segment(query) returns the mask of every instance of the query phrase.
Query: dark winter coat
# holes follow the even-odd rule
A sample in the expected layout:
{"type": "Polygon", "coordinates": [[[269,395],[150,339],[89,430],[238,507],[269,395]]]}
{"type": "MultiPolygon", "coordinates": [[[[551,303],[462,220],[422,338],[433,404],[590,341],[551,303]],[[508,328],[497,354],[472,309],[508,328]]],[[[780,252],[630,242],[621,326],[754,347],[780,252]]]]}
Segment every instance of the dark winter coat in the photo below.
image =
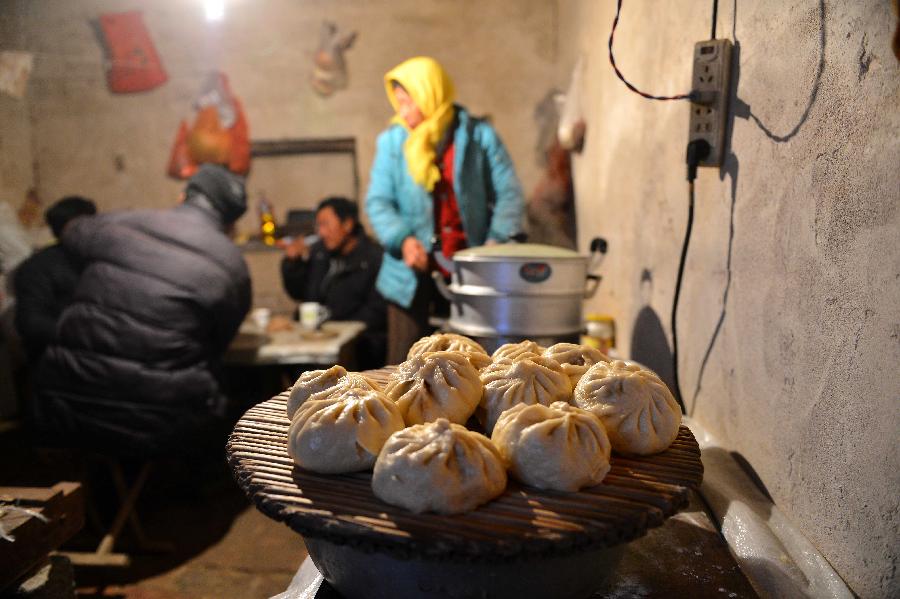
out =
{"type": "Polygon", "coordinates": [[[70,304],[80,275],[80,264],[62,245],[57,244],[40,250],[21,263],[14,273],[14,288],[16,300],[15,313],[15,323],[17,331],[25,347],[30,362],[35,363],[47,345],[55,340],[57,322],[64,308],[70,304]]]}
{"type": "Polygon", "coordinates": [[[378,367],[383,359],[386,336],[386,302],[376,288],[375,283],[381,264],[383,255],[383,249],[365,234],[361,234],[357,246],[346,256],[335,255],[328,251],[320,241],[311,246],[308,260],[284,258],[282,262],[282,276],[285,289],[290,296],[299,302],[318,302],[328,307],[332,320],[354,320],[366,322],[367,328],[361,339],[360,355],[372,358],[363,362],[363,367],[378,367]]]}
{"type": "Polygon", "coordinates": [[[61,437],[81,444],[145,455],[164,452],[190,441],[192,435],[209,420],[211,410],[220,400],[217,364],[249,309],[251,294],[249,273],[238,248],[223,234],[221,221],[215,216],[189,204],[171,210],[127,212],[80,219],[68,228],[62,240],[65,247],[85,263],[72,304],[64,310],[57,329],[58,341],[46,350],[40,366],[34,412],[36,427],[50,437],[61,437]]]}

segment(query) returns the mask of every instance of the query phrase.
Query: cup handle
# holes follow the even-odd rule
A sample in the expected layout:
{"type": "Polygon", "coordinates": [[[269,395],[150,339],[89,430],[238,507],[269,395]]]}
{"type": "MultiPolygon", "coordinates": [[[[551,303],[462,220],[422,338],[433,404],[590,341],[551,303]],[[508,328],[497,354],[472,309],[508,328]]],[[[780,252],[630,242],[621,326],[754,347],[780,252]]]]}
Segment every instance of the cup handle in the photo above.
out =
{"type": "Polygon", "coordinates": [[[316,328],[318,328],[331,317],[331,313],[329,309],[324,306],[320,307],[319,317],[317,320],[317,324],[316,328]]]}

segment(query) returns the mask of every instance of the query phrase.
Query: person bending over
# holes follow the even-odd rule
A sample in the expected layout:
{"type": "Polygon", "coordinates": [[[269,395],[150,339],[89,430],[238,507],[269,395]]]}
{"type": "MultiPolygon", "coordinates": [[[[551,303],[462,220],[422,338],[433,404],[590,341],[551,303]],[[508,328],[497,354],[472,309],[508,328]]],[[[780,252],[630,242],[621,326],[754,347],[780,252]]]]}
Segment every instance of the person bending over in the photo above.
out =
{"type": "Polygon", "coordinates": [[[43,442],[82,446],[123,456],[146,457],[188,450],[216,437],[217,448],[222,444],[224,401],[218,377],[219,361],[250,308],[251,282],[244,258],[225,232],[247,207],[243,180],[219,166],[206,164],[188,181],[181,204],[171,209],[117,212],[77,220],[62,234],[62,245],[85,266],[71,304],[64,310],[57,329],[57,338],[45,351],[39,367],[30,419],[43,442]]]}

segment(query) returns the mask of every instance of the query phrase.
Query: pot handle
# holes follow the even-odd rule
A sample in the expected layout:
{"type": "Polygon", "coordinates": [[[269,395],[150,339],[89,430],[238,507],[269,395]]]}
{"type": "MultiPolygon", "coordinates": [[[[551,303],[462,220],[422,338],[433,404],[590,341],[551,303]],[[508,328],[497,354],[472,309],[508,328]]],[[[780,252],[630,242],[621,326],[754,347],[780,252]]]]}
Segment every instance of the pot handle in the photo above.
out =
{"type": "Polygon", "coordinates": [[[591,258],[588,267],[588,273],[586,276],[586,285],[584,293],[585,299],[591,299],[596,293],[603,277],[595,272],[599,267],[608,249],[608,243],[605,238],[599,237],[595,237],[590,244],[591,258]]]}
{"type": "Polygon", "coordinates": [[[588,273],[595,273],[606,254],[608,249],[608,243],[606,239],[601,237],[596,237],[591,240],[590,247],[591,257],[588,268],[588,273]]]}
{"type": "Polygon", "coordinates": [[[586,287],[584,293],[584,298],[589,299],[593,297],[597,291],[602,278],[600,275],[592,274],[588,274],[586,277],[586,287]]]}
{"type": "Polygon", "coordinates": [[[451,302],[453,302],[453,297],[452,293],[446,283],[442,274],[438,271],[433,271],[431,274],[433,280],[440,294],[446,299],[451,302]]]}
{"type": "Polygon", "coordinates": [[[437,264],[442,268],[449,273],[454,272],[454,266],[453,261],[445,256],[442,251],[441,241],[440,237],[435,236],[431,238],[432,246],[432,255],[437,264]]]}

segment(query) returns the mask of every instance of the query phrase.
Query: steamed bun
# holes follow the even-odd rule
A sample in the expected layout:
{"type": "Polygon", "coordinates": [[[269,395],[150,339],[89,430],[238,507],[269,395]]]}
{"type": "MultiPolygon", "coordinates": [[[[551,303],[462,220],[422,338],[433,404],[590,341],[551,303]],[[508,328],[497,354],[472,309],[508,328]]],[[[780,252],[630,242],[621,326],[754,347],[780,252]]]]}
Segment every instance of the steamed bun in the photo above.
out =
{"type": "Polygon", "coordinates": [[[482,384],[477,371],[463,353],[451,351],[421,354],[406,361],[392,374],[384,392],[393,401],[397,403],[407,425],[421,424],[443,418],[459,424],[464,424],[475,410],[482,396],[482,384]]]}
{"type": "Polygon", "coordinates": [[[442,418],[433,422],[409,427],[392,435],[384,445],[375,464],[372,484],[373,494],[387,503],[403,507],[417,513],[429,511],[444,514],[454,514],[471,510],[501,494],[507,485],[505,464],[496,447],[484,436],[442,418]]]}
{"type": "Polygon", "coordinates": [[[563,372],[569,376],[573,388],[577,385],[582,375],[594,364],[601,361],[608,362],[609,358],[598,349],[588,346],[570,343],[558,343],[549,347],[543,352],[544,356],[553,359],[559,363],[563,372]]]}
{"type": "Polygon", "coordinates": [[[342,366],[334,366],[326,370],[320,370],[304,373],[293,386],[287,402],[287,414],[289,419],[293,419],[295,413],[300,405],[310,399],[322,399],[354,389],[372,390],[381,391],[377,383],[361,373],[347,372],[342,366]]]}
{"type": "Polygon", "coordinates": [[[327,369],[304,372],[293,385],[287,403],[287,419],[292,419],[298,407],[313,394],[335,386],[340,379],[347,375],[347,370],[338,364],[327,369]]]}
{"type": "Polygon", "coordinates": [[[494,362],[506,360],[515,361],[519,359],[540,356],[546,349],[535,342],[527,340],[517,343],[507,343],[497,348],[491,356],[494,362]]]}
{"type": "Polygon", "coordinates": [[[407,360],[426,353],[442,351],[455,351],[463,353],[477,370],[484,368],[492,362],[491,358],[480,344],[465,336],[453,333],[438,333],[422,338],[415,342],[408,352],[407,360]]]}
{"type": "Polygon", "coordinates": [[[604,428],[599,418],[591,413],[563,402],[555,402],[548,406],[519,404],[502,413],[494,428],[491,439],[510,466],[511,474],[523,483],[539,488],[573,492],[583,487],[599,484],[609,471],[611,446],[604,428]]]}
{"type": "Polygon", "coordinates": [[[572,388],[569,378],[562,372],[559,364],[552,359],[537,356],[521,358],[517,361],[506,361],[496,362],[481,372],[481,380],[484,386],[484,390],[477,414],[488,435],[491,433],[498,418],[506,410],[517,404],[538,404],[549,405],[556,401],[570,402],[572,394],[572,388]]]}
{"type": "Polygon", "coordinates": [[[288,452],[296,464],[308,470],[321,473],[344,473],[370,469],[388,437],[405,427],[399,408],[380,391],[356,388],[351,388],[323,399],[311,399],[303,403],[297,411],[288,432],[288,452]]]}
{"type": "Polygon", "coordinates": [[[482,346],[473,340],[465,336],[453,333],[437,333],[432,335],[421,338],[412,345],[407,355],[407,359],[426,353],[440,351],[449,351],[478,352],[487,355],[487,353],[482,346]]]}
{"type": "Polygon", "coordinates": [[[591,411],[600,418],[605,427],[614,450],[623,453],[645,455],[657,453],[667,449],[677,436],[682,416],[679,405],[666,385],[655,373],[636,364],[617,360],[610,362],[599,362],[591,367],[582,377],[575,390],[573,402],[576,406],[591,411]]]}

